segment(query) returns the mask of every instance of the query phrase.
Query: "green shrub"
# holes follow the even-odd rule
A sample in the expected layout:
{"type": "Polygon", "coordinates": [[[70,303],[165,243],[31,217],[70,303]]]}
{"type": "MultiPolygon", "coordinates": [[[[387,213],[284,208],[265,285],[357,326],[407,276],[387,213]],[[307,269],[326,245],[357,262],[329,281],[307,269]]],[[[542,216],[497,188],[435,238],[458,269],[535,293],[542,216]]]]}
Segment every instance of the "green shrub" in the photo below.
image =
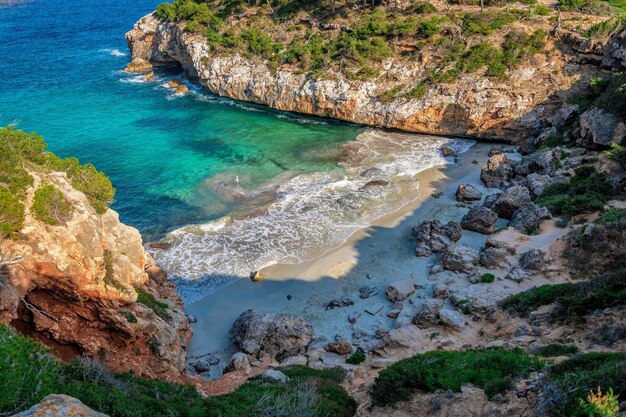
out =
{"type": "Polygon", "coordinates": [[[357,365],[365,361],[366,357],[365,353],[361,350],[357,350],[350,356],[346,359],[347,364],[357,365]]]}
{"type": "Polygon", "coordinates": [[[430,3],[426,1],[419,1],[414,5],[413,10],[414,13],[421,14],[436,13],[437,11],[436,7],[430,3]]]}
{"type": "Polygon", "coordinates": [[[580,398],[579,403],[585,412],[591,417],[618,417],[619,408],[619,404],[618,396],[614,394],[613,389],[609,388],[608,393],[604,394],[599,386],[596,393],[591,389],[585,401],[580,398]]]}
{"type": "Polygon", "coordinates": [[[67,202],[63,193],[54,186],[49,184],[41,187],[35,191],[32,208],[34,214],[37,219],[47,224],[54,225],[65,223],[69,217],[73,209],[73,207],[67,202]]]}
{"type": "Polygon", "coordinates": [[[604,39],[608,38],[614,34],[626,28],[626,17],[618,16],[598,23],[590,27],[585,33],[586,37],[604,39]]]}
{"type": "Polygon", "coordinates": [[[626,209],[620,209],[614,208],[616,209],[611,209],[601,214],[595,221],[596,223],[604,225],[611,223],[616,223],[622,220],[626,220],[626,209]]]}
{"type": "Polygon", "coordinates": [[[490,43],[485,41],[478,44],[472,47],[464,54],[460,63],[460,71],[465,72],[472,73],[485,66],[490,65],[494,62],[501,62],[501,51],[490,43]]]}
{"type": "Polygon", "coordinates": [[[397,97],[399,93],[404,87],[404,85],[397,85],[387,90],[378,95],[377,97],[381,102],[385,103],[389,103],[395,100],[397,97]]]}
{"type": "Polygon", "coordinates": [[[573,345],[566,345],[555,343],[554,343],[541,347],[536,353],[541,356],[546,357],[566,356],[570,356],[576,354],[579,350],[577,346],[573,345]]]}
{"type": "Polygon", "coordinates": [[[9,235],[20,230],[22,226],[25,214],[25,209],[24,205],[16,195],[0,187],[0,238],[4,235],[9,235]]]}
{"type": "Polygon", "coordinates": [[[137,302],[143,304],[154,311],[156,315],[166,321],[170,321],[171,317],[168,311],[169,305],[156,299],[155,297],[141,290],[135,289],[138,295],[137,302]]]}
{"type": "Polygon", "coordinates": [[[553,10],[549,7],[543,4],[537,4],[539,5],[531,6],[530,10],[531,15],[548,16],[551,12],[553,10]]]}
{"type": "Polygon", "coordinates": [[[427,84],[423,83],[421,83],[414,87],[405,94],[404,97],[409,100],[414,99],[420,99],[424,97],[427,91],[427,84]]]}
{"type": "Polygon", "coordinates": [[[584,5],[587,1],[588,0],[559,0],[559,9],[564,10],[571,10],[578,9],[584,5]]]}
{"type": "Polygon", "coordinates": [[[122,313],[128,322],[133,324],[138,322],[138,319],[132,312],[126,311],[122,313]]]}
{"type": "Polygon", "coordinates": [[[555,222],[555,226],[559,228],[566,228],[568,225],[568,221],[564,219],[557,219],[555,222]]]}
{"type": "Polygon", "coordinates": [[[382,405],[394,404],[398,401],[408,400],[418,390],[433,392],[439,390],[451,390],[459,393],[462,386],[469,383],[484,389],[489,398],[507,389],[510,385],[510,378],[529,376],[531,372],[543,369],[543,362],[520,349],[507,350],[502,348],[486,348],[484,349],[472,349],[465,351],[434,351],[412,357],[398,362],[383,370],[376,379],[371,394],[375,404],[382,405]]]}
{"type": "Polygon", "coordinates": [[[501,305],[503,309],[516,313],[522,316],[527,316],[538,307],[556,302],[562,296],[574,293],[576,288],[575,284],[566,283],[562,284],[546,284],[520,293],[514,294],[505,299],[501,305]]]}
{"type": "Polygon", "coordinates": [[[504,11],[487,11],[482,13],[478,12],[468,13],[463,16],[462,21],[465,31],[469,34],[490,35],[493,31],[505,26],[517,20],[517,18],[512,13],[504,11]]]}
{"type": "Polygon", "coordinates": [[[483,283],[492,283],[494,282],[496,278],[494,274],[490,273],[484,273],[480,278],[480,282],[483,283]]]}
{"type": "Polygon", "coordinates": [[[584,401],[590,391],[600,388],[605,392],[612,388],[617,396],[621,398],[626,398],[626,352],[606,353],[596,353],[580,354],[549,368],[544,393],[548,409],[553,415],[561,417],[585,417],[589,415],[586,407],[581,407],[581,401],[584,401]]]}

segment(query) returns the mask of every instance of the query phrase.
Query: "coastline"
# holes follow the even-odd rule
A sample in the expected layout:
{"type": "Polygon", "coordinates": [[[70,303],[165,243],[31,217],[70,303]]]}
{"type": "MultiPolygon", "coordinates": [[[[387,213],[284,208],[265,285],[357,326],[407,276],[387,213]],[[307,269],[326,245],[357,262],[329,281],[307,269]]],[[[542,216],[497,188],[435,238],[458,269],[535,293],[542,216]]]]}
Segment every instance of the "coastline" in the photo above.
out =
{"type": "MultiPolygon", "coordinates": [[[[192,325],[194,334],[188,349],[188,361],[213,353],[222,360],[211,372],[211,378],[220,377],[219,373],[235,350],[228,338],[228,333],[233,322],[244,310],[251,309],[274,313],[287,313],[302,317],[314,327],[318,336],[332,339],[336,334],[349,335],[355,331],[348,321],[348,314],[360,314],[357,327],[363,330],[382,328],[393,328],[393,320],[385,315],[392,306],[385,300],[384,287],[393,281],[410,278],[423,288],[427,287],[427,278],[434,259],[415,257],[413,244],[410,239],[411,228],[423,220],[437,218],[444,222],[458,219],[467,208],[456,203],[455,192],[459,184],[473,184],[486,193],[491,193],[479,182],[480,166],[488,159],[487,152],[492,144],[478,142],[465,153],[460,155],[458,163],[430,168],[416,175],[420,185],[417,197],[400,209],[378,219],[369,227],[358,230],[341,245],[314,259],[295,264],[276,264],[263,269],[264,279],[259,282],[242,279],[185,306],[186,313],[197,318],[198,322],[192,325]],[[354,305],[344,308],[326,310],[328,302],[343,295],[357,293],[362,285],[375,285],[379,290],[376,296],[363,300],[356,297],[354,305]],[[383,309],[373,316],[364,310],[376,310],[380,305],[383,309]],[[433,197],[433,193],[442,193],[438,199],[433,197]]],[[[465,232],[461,243],[478,249],[484,242],[487,236],[473,232],[465,232]]]]}

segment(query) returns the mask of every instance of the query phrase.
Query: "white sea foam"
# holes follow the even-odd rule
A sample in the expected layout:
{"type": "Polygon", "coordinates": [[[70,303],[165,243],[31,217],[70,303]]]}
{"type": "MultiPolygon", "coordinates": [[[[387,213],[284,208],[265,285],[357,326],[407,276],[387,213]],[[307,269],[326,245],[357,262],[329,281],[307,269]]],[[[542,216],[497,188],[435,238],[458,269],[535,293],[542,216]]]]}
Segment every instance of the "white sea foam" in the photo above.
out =
{"type": "Polygon", "coordinates": [[[416,198],[419,185],[414,175],[436,165],[452,163],[454,158],[443,158],[440,148],[445,145],[460,153],[467,151],[475,142],[469,140],[451,139],[420,135],[394,134],[373,130],[359,136],[357,140],[346,145],[349,158],[344,161],[341,168],[330,172],[300,175],[276,181],[256,193],[273,192],[276,197],[272,202],[248,214],[234,218],[225,218],[201,225],[186,226],[172,232],[164,239],[172,244],[168,250],[153,250],[153,254],[159,264],[178,280],[180,294],[188,301],[193,301],[240,277],[248,276],[249,272],[276,263],[293,263],[314,258],[339,245],[358,229],[368,226],[376,219],[400,208],[416,198]]]}
{"type": "Polygon", "coordinates": [[[123,52],[118,49],[112,48],[103,48],[105,49],[100,49],[99,52],[106,53],[112,56],[118,57],[122,57],[127,56],[127,53],[123,52]]]}

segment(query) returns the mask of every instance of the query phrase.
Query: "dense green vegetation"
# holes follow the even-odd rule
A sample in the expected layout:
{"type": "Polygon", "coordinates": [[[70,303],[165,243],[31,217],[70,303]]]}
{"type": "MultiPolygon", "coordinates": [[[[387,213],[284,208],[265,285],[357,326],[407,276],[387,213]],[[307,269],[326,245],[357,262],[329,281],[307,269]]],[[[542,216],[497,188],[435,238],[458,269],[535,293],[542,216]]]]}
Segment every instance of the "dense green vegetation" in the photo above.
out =
{"type": "Polygon", "coordinates": [[[365,361],[366,357],[365,353],[361,350],[357,350],[349,356],[345,361],[349,364],[357,365],[365,361]]]}
{"type": "Polygon", "coordinates": [[[606,225],[612,223],[616,223],[626,219],[626,209],[611,209],[602,213],[595,221],[597,223],[602,225],[606,225]]]}
{"type": "Polygon", "coordinates": [[[264,383],[258,378],[253,378],[232,394],[216,397],[204,398],[189,386],[145,379],[129,374],[111,374],[95,361],[86,359],[68,364],[62,364],[54,360],[41,345],[27,338],[17,335],[9,327],[0,325],[0,387],[0,413],[10,415],[33,405],[50,393],[71,395],[96,410],[114,417],[169,417],[173,416],[206,417],[246,417],[266,415],[287,416],[322,416],[349,417],[356,412],[356,403],[337,383],[342,377],[343,371],[339,369],[320,371],[302,367],[294,367],[283,371],[292,379],[285,385],[264,383]],[[285,414],[274,414],[279,410],[285,414]]]}
{"type": "Polygon", "coordinates": [[[32,211],[37,219],[51,225],[57,225],[65,222],[70,215],[73,208],[66,200],[62,192],[52,185],[48,184],[41,187],[35,191],[32,207],[32,211]]]}
{"type": "Polygon", "coordinates": [[[568,216],[602,209],[607,201],[611,198],[612,194],[611,187],[603,176],[597,172],[593,166],[583,166],[575,169],[575,176],[568,182],[559,182],[548,185],[545,189],[541,198],[536,202],[546,207],[554,214],[568,216]]]}
{"type": "Polygon", "coordinates": [[[546,357],[566,356],[570,356],[576,354],[579,350],[577,346],[573,345],[566,345],[555,343],[554,343],[541,347],[536,353],[541,356],[546,357]]]}
{"type": "Polygon", "coordinates": [[[502,307],[506,310],[525,316],[529,314],[540,306],[555,303],[559,306],[557,317],[578,319],[592,311],[626,303],[626,270],[620,269],[593,280],[575,283],[548,284],[533,288],[524,292],[512,295],[503,301],[502,307]]]}
{"type": "MultiPolygon", "coordinates": [[[[53,171],[65,172],[73,186],[87,195],[91,203],[98,213],[102,214],[113,200],[114,190],[107,176],[95,169],[92,164],[80,165],[76,158],[62,159],[47,151],[44,139],[33,133],[26,133],[10,127],[0,128],[0,232],[8,234],[21,230],[25,210],[24,203],[28,188],[32,186],[34,180],[29,172],[36,172],[43,173],[53,171]]],[[[59,195],[44,187],[43,196],[41,191],[39,202],[46,203],[36,207],[45,211],[50,198],[58,199],[59,195]]]]}
{"type": "Polygon", "coordinates": [[[490,273],[483,273],[485,274],[481,275],[480,280],[481,283],[492,283],[494,282],[496,278],[494,274],[490,273]]]}
{"type": "Polygon", "coordinates": [[[472,349],[465,351],[434,351],[414,356],[396,363],[382,371],[376,379],[371,394],[375,404],[386,405],[409,399],[418,390],[433,392],[437,390],[451,390],[458,393],[463,385],[470,383],[483,389],[488,398],[492,398],[497,394],[506,390],[511,386],[513,378],[528,376],[531,372],[541,370],[544,365],[542,361],[520,349],[507,350],[502,348],[487,348],[483,349],[472,349]]]}
{"type": "Polygon", "coordinates": [[[547,380],[544,387],[545,399],[549,411],[553,414],[560,417],[579,417],[588,416],[586,407],[581,407],[581,403],[586,398],[590,391],[600,388],[604,392],[608,392],[610,387],[620,399],[626,398],[626,352],[618,352],[616,353],[601,353],[579,354],[559,364],[549,368],[547,380]]]}

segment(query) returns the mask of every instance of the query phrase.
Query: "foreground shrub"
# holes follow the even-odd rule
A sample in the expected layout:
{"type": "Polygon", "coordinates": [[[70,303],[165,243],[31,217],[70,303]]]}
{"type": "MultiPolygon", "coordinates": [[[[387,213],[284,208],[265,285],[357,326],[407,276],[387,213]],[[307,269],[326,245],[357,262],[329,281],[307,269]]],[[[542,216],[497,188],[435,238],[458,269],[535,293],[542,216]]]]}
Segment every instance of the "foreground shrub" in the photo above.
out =
{"type": "Polygon", "coordinates": [[[580,400],[580,404],[584,411],[591,417],[618,417],[619,405],[618,397],[613,393],[613,389],[609,388],[608,393],[604,394],[599,386],[597,392],[591,391],[587,397],[586,401],[580,400]]]}
{"type": "Polygon", "coordinates": [[[71,213],[72,207],[66,200],[62,192],[52,185],[46,185],[37,189],[34,194],[34,198],[32,208],[34,214],[37,219],[45,223],[52,225],[57,225],[65,222],[71,213]]]}
{"type": "Polygon", "coordinates": [[[371,395],[375,403],[379,405],[386,405],[409,399],[414,393],[420,390],[432,392],[439,390],[451,390],[458,393],[463,385],[470,383],[485,390],[485,394],[490,398],[508,389],[513,378],[528,376],[531,372],[541,370],[544,364],[541,360],[530,355],[521,349],[508,350],[501,348],[486,348],[484,349],[472,349],[465,351],[434,351],[419,355],[397,362],[381,372],[376,379],[371,395]]]}
{"type": "Polygon", "coordinates": [[[570,356],[576,354],[579,350],[577,346],[573,345],[566,345],[555,343],[554,343],[541,347],[536,353],[541,356],[546,357],[566,356],[570,356]]]}
{"type": "MultiPolygon", "coordinates": [[[[588,392],[599,389],[607,393],[611,387],[617,397],[626,398],[626,352],[608,353],[596,353],[579,354],[557,365],[552,366],[548,371],[547,381],[544,387],[544,394],[547,408],[553,414],[560,417],[579,417],[588,416],[589,408],[581,405],[581,401],[588,400],[588,392]]],[[[606,401],[601,399],[597,402],[594,398],[595,406],[606,401]]]]}

